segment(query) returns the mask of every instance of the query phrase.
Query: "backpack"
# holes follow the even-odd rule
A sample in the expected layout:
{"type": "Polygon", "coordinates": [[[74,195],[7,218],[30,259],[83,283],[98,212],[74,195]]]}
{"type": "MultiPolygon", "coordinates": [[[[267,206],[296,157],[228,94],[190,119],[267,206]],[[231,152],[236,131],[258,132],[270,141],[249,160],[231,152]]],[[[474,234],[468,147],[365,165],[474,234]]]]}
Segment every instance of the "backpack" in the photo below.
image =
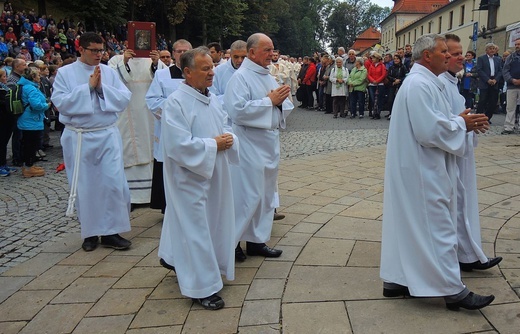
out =
{"type": "Polygon", "coordinates": [[[14,115],[18,115],[22,114],[24,110],[24,106],[22,100],[22,86],[17,84],[10,87],[9,91],[5,94],[5,104],[7,112],[14,115]]]}

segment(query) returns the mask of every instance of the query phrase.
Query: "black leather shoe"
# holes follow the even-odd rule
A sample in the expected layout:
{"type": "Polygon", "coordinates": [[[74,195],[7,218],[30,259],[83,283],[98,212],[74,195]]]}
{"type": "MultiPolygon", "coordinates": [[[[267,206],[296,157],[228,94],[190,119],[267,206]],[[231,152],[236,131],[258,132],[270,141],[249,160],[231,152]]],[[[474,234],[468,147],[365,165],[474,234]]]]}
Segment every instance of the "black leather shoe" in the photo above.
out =
{"type": "Polygon", "coordinates": [[[446,307],[451,310],[457,310],[460,308],[471,310],[475,310],[480,309],[489,305],[495,299],[495,295],[483,296],[471,292],[465,298],[457,302],[453,303],[446,303],[446,307]]]}
{"type": "Polygon", "coordinates": [[[238,262],[243,262],[246,260],[246,256],[243,251],[240,245],[240,243],[239,242],[237,246],[235,249],[235,261],[238,262]]]}
{"type": "Polygon", "coordinates": [[[101,239],[100,244],[106,247],[112,248],[118,250],[123,250],[128,249],[131,245],[131,241],[128,240],[122,237],[118,234],[112,234],[114,235],[105,236],[101,236],[101,239]]]}
{"type": "Polygon", "coordinates": [[[383,296],[386,297],[393,297],[410,296],[410,293],[408,288],[406,287],[402,287],[404,288],[394,289],[388,289],[384,288],[383,291],[383,296]]]}
{"type": "Polygon", "coordinates": [[[264,243],[257,243],[247,242],[247,255],[252,256],[259,256],[270,257],[272,258],[279,257],[282,253],[284,251],[275,249],[269,247],[264,243]]]}
{"type": "Polygon", "coordinates": [[[466,272],[470,272],[473,270],[485,270],[493,267],[497,265],[501,262],[503,258],[501,257],[497,257],[493,258],[489,258],[487,262],[485,263],[478,261],[471,263],[459,263],[460,268],[461,270],[466,272]]]}
{"type": "Polygon", "coordinates": [[[285,215],[277,213],[277,212],[275,209],[273,220],[281,220],[285,218],[285,215]]]}
{"type": "Polygon", "coordinates": [[[161,258],[160,257],[160,262],[161,266],[163,266],[165,268],[173,271],[176,272],[175,267],[169,264],[161,258]]]}
{"type": "Polygon", "coordinates": [[[98,236],[92,236],[94,237],[89,237],[84,239],[84,241],[82,245],[82,249],[87,252],[88,252],[92,251],[96,249],[98,244],[98,236]]]}

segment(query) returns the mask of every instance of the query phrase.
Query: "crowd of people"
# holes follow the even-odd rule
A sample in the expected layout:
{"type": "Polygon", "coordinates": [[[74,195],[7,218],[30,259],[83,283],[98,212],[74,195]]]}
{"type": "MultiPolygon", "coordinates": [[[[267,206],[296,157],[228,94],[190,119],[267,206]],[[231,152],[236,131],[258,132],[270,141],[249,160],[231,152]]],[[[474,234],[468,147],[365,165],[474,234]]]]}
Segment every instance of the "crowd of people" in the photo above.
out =
{"type": "Polygon", "coordinates": [[[473,64],[474,53],[467,52],[465,61],[458,36],[426,35],[392,55],[372,52],[368,58],[357,57],[354,50],[339,49],[336,57],[326,54],[297,58],[281,55],[267,35],[259,33],[233,43],[227,51],[218,42],[195,48],[186,39],[178,39],[169,50],[150,50],[148,57],[137,57],[136,52],[115,41],[115,35],[82,31],[82,26],[66,23],[76,36],[71,43],[57,35],[47,34],[54,21],[48,16],[36,17],[31,11],[14,13],[7,2],[3,17],[9,44],[20,38],[23,49],[0,70],[0,98],[21,87],[23,111],[19,116],[2,111],[1,171],[5,177],[16,170],[6,164],[7,144],[12,139],[13,165],[22,167],[23,177],[44,177],[45,171],[35,163],[45,156],[44,150],[52,147],[48,135],[50,119],[55,121],[55,129],[62,131],[60,138],[70,191],[67,215],[77,212],[85,252],[94,251],[99,245],[125,251],[133,244],[119,234],[130,231],[130,212],[135,205],[147,204],[165,213],[158,252],[161,266],[176,271],[181,293],[213,311],[225,305],[218,293],[223,287],[222,275],[234,280],[234,263],[245,261],[248,256],[279,257],[283,251],[268,247],[273,221],[284,217],[276,212],[279,202],[277,182],[280,153],[279,129],[284,129],[296,97],[304,108],[320,110],[339,118],[364,118],[366,94],[370,118],[380,119],[382,110],[389,110],[390,125],[385,174],[383,231],[381,269],[384,296],[444,297],[448,309],[479,309],[492,303],[494,296],[481,296],[469,291],[460,278],[460,271],[485,270],[497,265],[502,258],[488,258],[482,250],[479,219],[474,154],[477,134],[486,132],[502,86],[506,85],[507,114],[504,134],[512,133],[520,89],[520,39],[515,42],[515,51],[502,62],[493,43],[486,46],[486,54],[473,64]],[[57,42],[51,57],[33,58],[39,52],[26,46],[34,38],[35,43],[57,42]],[[476,86],[481,94],[476,114],[470,114],[476,86]],[[54,56],[58,48],[67,55],[54,56]]]}

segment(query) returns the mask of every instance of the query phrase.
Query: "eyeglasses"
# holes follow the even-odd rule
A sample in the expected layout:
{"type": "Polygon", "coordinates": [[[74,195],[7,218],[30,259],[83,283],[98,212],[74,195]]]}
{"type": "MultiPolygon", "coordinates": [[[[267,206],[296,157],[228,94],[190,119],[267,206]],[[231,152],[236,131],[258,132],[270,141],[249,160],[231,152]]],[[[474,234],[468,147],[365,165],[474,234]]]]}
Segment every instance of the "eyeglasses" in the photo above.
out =
{"type": "Polygon", "coordinates": [[[92,53],[97,54],[101,54],[105,52],[105,50],[103,49],[97,49],[85,48],[83,49],[88,50],[92,53]]]}

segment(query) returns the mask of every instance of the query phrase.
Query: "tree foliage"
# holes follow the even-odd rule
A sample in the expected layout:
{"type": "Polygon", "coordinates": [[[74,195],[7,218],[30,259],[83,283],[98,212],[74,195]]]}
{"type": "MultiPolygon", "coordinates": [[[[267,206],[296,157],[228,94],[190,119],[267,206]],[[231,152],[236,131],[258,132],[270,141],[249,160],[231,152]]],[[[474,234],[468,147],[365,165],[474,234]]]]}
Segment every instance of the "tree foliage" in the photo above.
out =
{"type": "Polygon", "coordinates": [[[192,42],[193,46],[218,41],[226,48],[234,41],[238,39],[246,40],[249,35],[256,32],[262,32],[271,36],[276,47],[286,54],[297,55],[311,55],[314,51],[323,50],[328,47],[335,49],[339,46],[349,47],[360,33],[370,26],[377,26],[390,13],[390,9],[371,4],[369,0],[96,0],[92,1],[76,0],[55,0],[65,8],[69,8],[76,19],[85,20],[88,29],[111,29],[129,20],[140,21],[153,21],[157,23],[157,32],[172,40],[184,38],[192,42]]]}

